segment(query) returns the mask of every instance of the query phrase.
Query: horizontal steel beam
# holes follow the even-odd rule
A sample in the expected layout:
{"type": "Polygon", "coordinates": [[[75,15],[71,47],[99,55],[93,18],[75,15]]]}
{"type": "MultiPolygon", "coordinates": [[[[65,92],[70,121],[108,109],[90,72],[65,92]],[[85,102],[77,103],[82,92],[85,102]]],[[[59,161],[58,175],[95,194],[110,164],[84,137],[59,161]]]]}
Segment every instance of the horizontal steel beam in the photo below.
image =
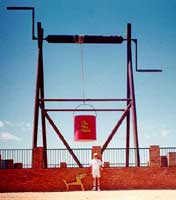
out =
{"type": "Polygon", "coordinates": [[[162,72],[162,70],[160,69],[137,69],[136,72],[162,72]]]}
{"type": "Polygon", "coordinates": [[[49,43],[87,43],[91,44],[95,43],[102,44],[121,44],[124,40],[122,36],[103,36],[87,35],[81,36],[83,35],[49,35],[44,39],[49,43]]]}
{"type": "Polygon", "coordinates": [[[15,6],[14,6],[7,7],[7,10],[33,10],[35,8],[33,7],[21,7],[15,6]]]}
{"type": "Polygon", "coordinates": [[[117,98],[111,99],[105,99],[101,98],[100,100],[100,98],[96,99],[84,99],[80,98],[66,99],[59,99],[55,98],[57,99],[52,98],[48,99],[47,98],[45,99],[38,99],[41,101],[56,102],[107,102],[122,101],[129,101],[132,99],[127,99],[123,98],[121,99],[117,98]]]}
{"type": "Polygon", "coordinates": [[[81,112],[96,112],[94,111],[99,112],[109,112],[118,111],[122,112],[126,109],[45,109],[46,112],[60,112],[58,111],[67,112],[76,112],[74,111],[78,112],[76,111],[81,112]]]}

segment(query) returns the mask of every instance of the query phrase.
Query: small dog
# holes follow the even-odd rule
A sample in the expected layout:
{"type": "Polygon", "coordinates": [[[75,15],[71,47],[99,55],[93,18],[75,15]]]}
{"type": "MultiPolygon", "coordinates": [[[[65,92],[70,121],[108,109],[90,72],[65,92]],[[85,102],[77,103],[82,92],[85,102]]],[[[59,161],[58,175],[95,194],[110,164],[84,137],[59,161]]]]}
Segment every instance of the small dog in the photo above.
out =
{"type": "Polygon", "coordinates": [[[69,186],[74,185],[80,185],[81,186],[81,190],[84,191],[85,189],[83,184],[81,180],[82,179],[88,174],[85,173],[78,173],[76,176],[76,181],[72,182],[68,182],[65,180],[63,180],[66,186],[68,192],[69,188],[69,186]]]}

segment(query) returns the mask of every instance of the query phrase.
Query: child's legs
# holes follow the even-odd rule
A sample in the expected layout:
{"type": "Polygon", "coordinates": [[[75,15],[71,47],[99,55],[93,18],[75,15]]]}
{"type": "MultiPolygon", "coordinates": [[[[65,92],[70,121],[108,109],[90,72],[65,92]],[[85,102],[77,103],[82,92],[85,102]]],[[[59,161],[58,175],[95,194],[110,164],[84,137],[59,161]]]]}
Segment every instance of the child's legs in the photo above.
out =
{"type": "Polygon", "coordinates": [[[93,187],[96,187],[96,177],[93,177],[93,187]]]}
{"type": "Polygon", "coordinates": [[[100,177],[97,177],[97,185],[99,189],[100,186],[100,177]]]}
{"type": "Polygon", "coordinates": [[[98,170],[94,170],[92,173],[93,183],[93,187],[97,187],[96,186],[99,188],[100,188],[100,176],[101,178],[100,171],[98,170]]]}
{"type": "Polygon", "coordinates": [[[100,177],[93,177],[93,187],[96,187],[96,185],[99,189],[100,185],[100,177]]]}

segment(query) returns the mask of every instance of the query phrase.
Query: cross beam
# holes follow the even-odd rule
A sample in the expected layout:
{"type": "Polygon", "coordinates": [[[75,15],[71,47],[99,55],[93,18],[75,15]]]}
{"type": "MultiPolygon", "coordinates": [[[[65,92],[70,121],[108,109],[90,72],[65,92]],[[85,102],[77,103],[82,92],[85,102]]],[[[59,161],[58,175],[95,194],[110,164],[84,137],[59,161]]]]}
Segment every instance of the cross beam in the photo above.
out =
{"type": "Polygon", "coordinates": [[[91,44],[95,43],[102,44],[121,44],[124,40],[125,39],[121,36],[104,36],[86,35],[49,35],[44,39],[49,43],[86,43],[91,44]]]}

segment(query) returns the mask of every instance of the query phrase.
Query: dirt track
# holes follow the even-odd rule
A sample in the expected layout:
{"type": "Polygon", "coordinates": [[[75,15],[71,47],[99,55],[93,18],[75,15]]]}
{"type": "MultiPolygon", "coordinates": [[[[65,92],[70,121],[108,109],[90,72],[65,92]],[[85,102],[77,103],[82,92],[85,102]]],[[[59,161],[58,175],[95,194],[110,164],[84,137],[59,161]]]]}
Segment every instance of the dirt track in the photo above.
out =
{"type": "Polygon", "coordinates": [[[103,191],[99,192],[95,191],[95,192],[91,191],[79,192],[49,192],[43,193],[45,192],[38,193],[40,192],[28,193],[0,193],[0,200],[175,200],[176,198],[176,190],[128,190],[124,190],[122,191],[103,191]]]}

